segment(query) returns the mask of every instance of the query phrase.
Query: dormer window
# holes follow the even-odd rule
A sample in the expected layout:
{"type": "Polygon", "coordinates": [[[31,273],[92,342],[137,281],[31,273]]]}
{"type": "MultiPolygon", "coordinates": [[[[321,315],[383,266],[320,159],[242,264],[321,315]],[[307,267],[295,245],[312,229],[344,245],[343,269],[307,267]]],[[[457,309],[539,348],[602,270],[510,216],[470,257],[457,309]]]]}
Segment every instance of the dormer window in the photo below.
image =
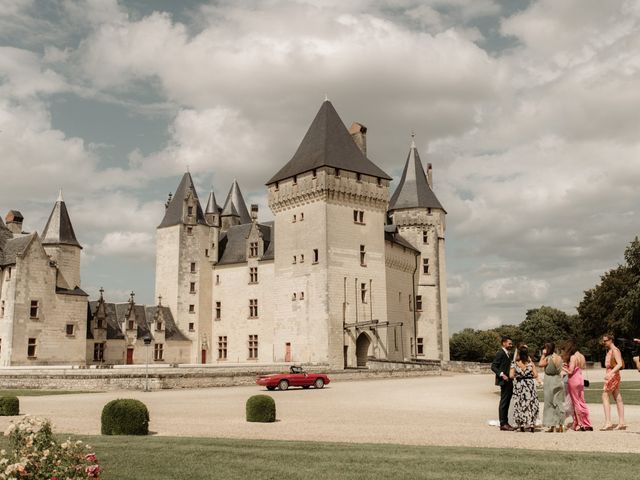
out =
{"type": "Polygon", "coordinates": [[[314,169],[312,171],[312,177],[313,179],[317,178],[317,171],[318,170],[314,169]]]}
{"type": "Polygon", "coordinates": [[[382,186],[382,178],[378,177],[377,178],[377,186],[380,187],[382,186]]]}
{"type": "Polygon", "coordinates": [[[187,212],[189,216],[193,215],[193,206],[188,206],[187,211],[187,212]]]}
{"type": "Polygon", "coordinates": [[[356,178],[357,182],[361,182],[361,175],[360,173],[356,173],[356,178]]]}
{"type": "Polygon", "coordinates": [[[96,328],[99,329],[103,329],[104,327],[104,320],[102,318],[98,318],[96,322],[96,328]]]}
{"type": "Polygon", "coordinates": [[[157,321],[156,326],[156,330],[158,331],[162,331],[162,327],[163,327],[162,321],[157,321]]]}
{"type": "Polygon", "coordinates": [[[294,175],[293,178],[293,185],[297,185],[297,175],[294,175]]]}
{"type": "Polygon", "coordinates": [[[250,245],[250,249],[249,256],[252,257],[257,257],[258,255],[258,242],[251,242],[250,245]]]}
{"type": "Polygon", "coordinates": [[[134,328],[134,320],[129,320],[128,323],[128,330],[133,330],[134,328]]]}

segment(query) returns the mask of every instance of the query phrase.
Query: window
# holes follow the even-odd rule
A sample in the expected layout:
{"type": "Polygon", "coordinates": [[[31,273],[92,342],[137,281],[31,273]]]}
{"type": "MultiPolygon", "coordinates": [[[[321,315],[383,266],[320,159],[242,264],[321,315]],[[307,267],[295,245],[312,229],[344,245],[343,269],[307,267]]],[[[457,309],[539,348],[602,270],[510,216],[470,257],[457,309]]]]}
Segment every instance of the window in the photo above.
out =
{"type": "Polygon", "coordinates": [[[248,344],[249,352],[249,359],[257,359],[258,357],[258,335],[249,335],[249,340],[248,344]]]}
{"type": "Polygon", "coordinates": [[[398,341],[397,328],[394,327],[394,347],[395,351],[398,351],[398,341]]]}
{"type": "Polygon", "coordinates": [[[336,177],[340,177],[340,169],[337,169],[336,167],[335,171],[335,175],[336,177]]]}
{"type": "Polygon", "coordinates": [[[37,345],[36,338],[28,338],[27,356],[30,358],[35,358],[36,356],[37,345]]]}
{"type": "Polygon", "coordinates": [[[409,311],[412,311],[413,310],[412,305],[412,295],[409,295],[409,311]]]}
{"type": "Polygon", "coordinates": [[[196,262],[191,262],[190,265],[190,273],[196,273],[196,262]]]}
{"type": "Polygon", "coordinates": [[[362,303],[367,303],[367,298],[366,296],[367,292],[366,283],[361,283],[360,288],[361,299],[362,303]]]}
{"type": "Polygon", "coordinates": [[[188,215],[193,215],[193,208],[192,206],[188,206],[187,211],[188,209],[188,215]]]}
{"type": "Polygon", "coordinates": [[[163,356],[164,350],[164,345],[161,343],[156,343],[154,346],[154,361],[160,361],[164,360],[163,356]]]}
{"type": "Polygon", "coordinates": [[[194,314],[195,312],[195,306],[194,304],[190,304],[189,307],[189,312],[190,314],[194,314]]]}
{"type": "Polygon", "coordinates": [[[361,266],[366,266],[366,256],[365,247],[364,245],[360,245],[360,262],[361,266]]]}
{"type": "Polygon", "coordinates": [[[363,224],[364,224],[364,211],[360,210],[355,210],[353,211],[354,223],[363,224]]]}
{"type": "Polygon", "coordinates": [[[102,343],[94,343],[93,360],[95,361],[100,362],[104,361],[104,357],[105,343],[101,342],[102,343]]]}
{"type": "Polygon", "coordinates": [[[39,304],[37,300],[31,300],[30,307],[30,318],[38,318],[38,316],[39,304]]]}
{"type": "Polygon", "coordinates": [[[250,267],[250,278],[249,283],[258,283],[258,268],[256,267],[250,267]]]}
{"type": "Polygon", "coordinates": [[[205,256],[208,257],[209,257],[209,249],[205,249],[205,256]]]}
{"type": "Polygon", "coordinates": [[[293,301],[297,300],[297,294],[294,292],[292,296],[292,301],[293,301]]]}
{"type": "Polygon", "coordinates": [[[193,233],[193,227],[189,226],[188,228],[187,226],[187,233],[188,235],[192,235],[193,233]]]}
{"type": "Polygon", "coordinates": [[[216,301],[215,315],[215,319],[218,320],[222,319],[221,318],[221,303],[220,301],[216,301]]]}
{"type": "Polygon", "coordinates": [[[297,185],[297,175],[294,175],[293,178],[293,185],[297,185]]]}
{"type": "Polygon", "coordinates": [[[424,340],[422,337],[418,337],[417,340],[417,355],[424,355],[424,340]]]}
{"type": "Polygon", "coordinates": [[[66,324],[66,335],[69,336],[73,336],[74,334],[74,324],[66,324]]]}
{"type": "Polygon", "coordinates": [[[258,255],[258,242],[251,242],[250,245],[250,257],[257,257],[258,255]]]}
{"type": "Polygon", "coordinates": [[[423,306],[422,301],[422,295],[416,295],[416,311],[422,311],[423,306]]]}
{"type": "Polygon", "coordinates": [[[361,175],[360,173],[356,173],[356,178],[357,182],[361,182],[361,175]]]}
{"type": "Polygon", "coordinates": [[[319,260],[319,256],[318,249],[313,249],[313,263],[318,263],[319,260]]]}
{"type": "Polygon", "coordinates": [[[0,317],[4,317],[5,309],[5,302],[6,301],[2,300],[0,306],[0,317]]]}
{"type": "Polygon", "coordinates": [[[423,258],[423,274],[428,275],[429,275],[429,259],[427,258],[423,258]]]}
{"type": "Polygon", "coordinates": [[[398,303],[401,303],[401,292],[398,292],[398,303]]]}
{"type": "Polygon", "coordinates": [[[313,179],[317,178],[317,171],[318,170],[314,169],[312,171],[312,177],[313,179]]]}
{"type": "Polygon", "coordinates": [[[249,302],[249,317],[252,318],[257,318],[258,316],[258,300],[256,299],[250,299],[249,302]]]}
{"type": "Polygon", "coordinates": [[[279,182],[275,182],[275,191],[278,191],[279,189],[279,182]]]}
{"type": "Polygon", "coordinates": [[[292,219],[292,223],[296,223],[297,216],[294,214],[292,219]]]}
{"type": "Polygon", "coordinates": [[[219,275],[216,275],[216,284],[219,284],[220,283],[220,279],[219,275]]]}
{"type": "Polygon", "coordinates": [[[424,244],[428,244],[428,232],[427,230],[423,230],[423,242],[424,244]]]}
{"type": "Polygon", "coordinates": [[[414,338],[412,337],[410,337],[410,351],[413,356],[414,353],[414,338]]]}
{"type": "Polygon", "coordinates": [[[188,328],[190,332],[194,332],[195,331],[194,322],[190,322],[188,325],[188,328]]]}
{"type": "Polygon", "coordinates": [[[304,263],[304,254],[301,254],[300,257],[300,263],[304,263]]]}
{"type": "Polygon", "coordinates": [[[156,331],[162,331],[162,327],[163,327],[162,321],[157,321],[156,324],[156,331]]]}
{"type": "Polygon", "coordinates": [[[128,320],[128,330],[133,330],[135,325],[134,324],[134,320],[128,320]]]}
{"type": "Polygon", "coordinates": [[[377,178],[377,186],[380,187],[382,186],[382,178],[378,177],[377,178]]]}
{"type": "Polygon", "coordinates": [[[218,359],[221,360],[226,360],[227,358],[227,336],[219,336],[218,339],[218,359]]]}
{"type": "Polygon", "coordinates": [[[96,327],[97,329],[101,329],[104,328],[104,319],[100,317],[101,318],[97,318],[96,323],[96,327]]]}
{"type": "Polygon", "coordinates": [[[301,212],[300,215],[300,221],[304,221],[304,213],[301,212]]]}
{"type": "Polygon", "coordinates": [[[431,215],[432,213],[432,209],[430,208],[428,208],[428,214],[431,215]]]}
{"type": "Polygon", "coordinates": [[[300,292],[300,300],[304,300],[304,292],[300,292]]]}
{"type": "Polygon", "coordinates": [[[296,264],[297,262],[297,257],[295,256],[293,256],[293,262],[291,263],[296,264]]]}
{"type": "Polygon", "coordinates": [[[7,274],[6,281],[9,281],[11,279],[12,269],[10,266],[7,271],[7,274]]]}
{"type": "Polygon", "coordinates": [[[190,293],[196,293],[196,283],[194,282],[190,282],[190,293]]]}

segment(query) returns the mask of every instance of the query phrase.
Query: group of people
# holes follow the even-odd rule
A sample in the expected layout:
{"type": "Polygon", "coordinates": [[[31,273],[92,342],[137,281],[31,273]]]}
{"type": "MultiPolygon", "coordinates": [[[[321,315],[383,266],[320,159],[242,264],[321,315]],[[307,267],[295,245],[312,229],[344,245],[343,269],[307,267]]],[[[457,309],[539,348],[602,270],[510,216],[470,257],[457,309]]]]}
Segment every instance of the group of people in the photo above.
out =
{"type": "MultiPolygon", "coordinates": [[[[542,423],[547,432],[564,432],[567,418],[573,418],[569,428],[578,431],[593,431],[588,408],[584,396],[585,379],[583,373],[586,367],[585,356],[580,353],[574,340],[568,340],[559,348],[552,342],[546,343],[537,366],[534,362],[527,346],[523,344],[518,346],[512,358],[513,340],[505,335],[502,339],[502,348],[497,353],[491,367],[495,375],[495,382],[501,389],[499,408],[500,430],[505,431],[517,430],[534,432],[539,415],[540,405],[536,386],[540,383],[538,367],[544,372],[544,406],[542,423]],[[512,397],[515,427],[509,424],[508,415],[512,397]]],[[[621,352],[615,345],[613,335],[605,334],[602,339],[602,343],[608,351],[605,360],[606,373],[602,396],[606,423],[599,430],[625,430],[624,407],[620,390],[620,369],[624,368],[621,352]],[[611,419],[610,393],[616,402],[619,421],[614,427],[611,419]]]]}

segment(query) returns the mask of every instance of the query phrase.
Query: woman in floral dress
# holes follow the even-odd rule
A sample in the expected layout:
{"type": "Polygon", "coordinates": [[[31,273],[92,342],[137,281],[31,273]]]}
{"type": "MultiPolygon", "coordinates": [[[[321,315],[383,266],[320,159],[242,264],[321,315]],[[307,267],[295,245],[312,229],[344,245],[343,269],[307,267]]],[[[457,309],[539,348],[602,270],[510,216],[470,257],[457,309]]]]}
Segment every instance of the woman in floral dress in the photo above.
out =
{"type": "Polygon", "coordinates": [[[514,415],[516,425],[523,433],[527,428],[532,434],[535,430],[535,426],[539,413],[539,402],[536,387],[536,382],[538,375],[536,367],[529,355],[528,348],[525,344],[518,348],[516,361],[512,365],[510,372],[510,376],[513,380],[513,393],[514,415]]]}

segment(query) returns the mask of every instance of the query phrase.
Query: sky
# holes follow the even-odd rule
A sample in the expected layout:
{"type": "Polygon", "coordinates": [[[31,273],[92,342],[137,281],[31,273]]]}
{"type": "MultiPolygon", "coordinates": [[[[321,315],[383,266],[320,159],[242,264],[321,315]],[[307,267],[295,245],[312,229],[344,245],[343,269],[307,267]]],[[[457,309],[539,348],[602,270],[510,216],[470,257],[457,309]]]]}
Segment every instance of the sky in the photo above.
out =
{"type": "Polygon", "coordinates": [[[624,248],[640,231],[640,2],[619,0],[530,0],[514,1],[476,0],[230,1],[0,0],[0,214],[16,208],[25,216],[25,230],[41,232],[61,188],[77,235],[83,246],[82,287],[94,297],[102,286],[109,301],[125,301],[133,289],[139,303],[154,303],[155,231],[163,216],[165,200],[188,168],[202,200],[212,187],[220,203],[236,177],[248,203],[259,203],[261,220],[271,220],[264,183],[290,159],[327,94],[348,127],[353,120],[368,126],[368,156],[398,182],[414,131],[422,161],[434,164],[434,191],[448,212],[446,240],[450,332],[520,322],[528,309],[548,304],[573,314],[585,291],[597,283],[600,275],[622,261],[624,248]]]}

